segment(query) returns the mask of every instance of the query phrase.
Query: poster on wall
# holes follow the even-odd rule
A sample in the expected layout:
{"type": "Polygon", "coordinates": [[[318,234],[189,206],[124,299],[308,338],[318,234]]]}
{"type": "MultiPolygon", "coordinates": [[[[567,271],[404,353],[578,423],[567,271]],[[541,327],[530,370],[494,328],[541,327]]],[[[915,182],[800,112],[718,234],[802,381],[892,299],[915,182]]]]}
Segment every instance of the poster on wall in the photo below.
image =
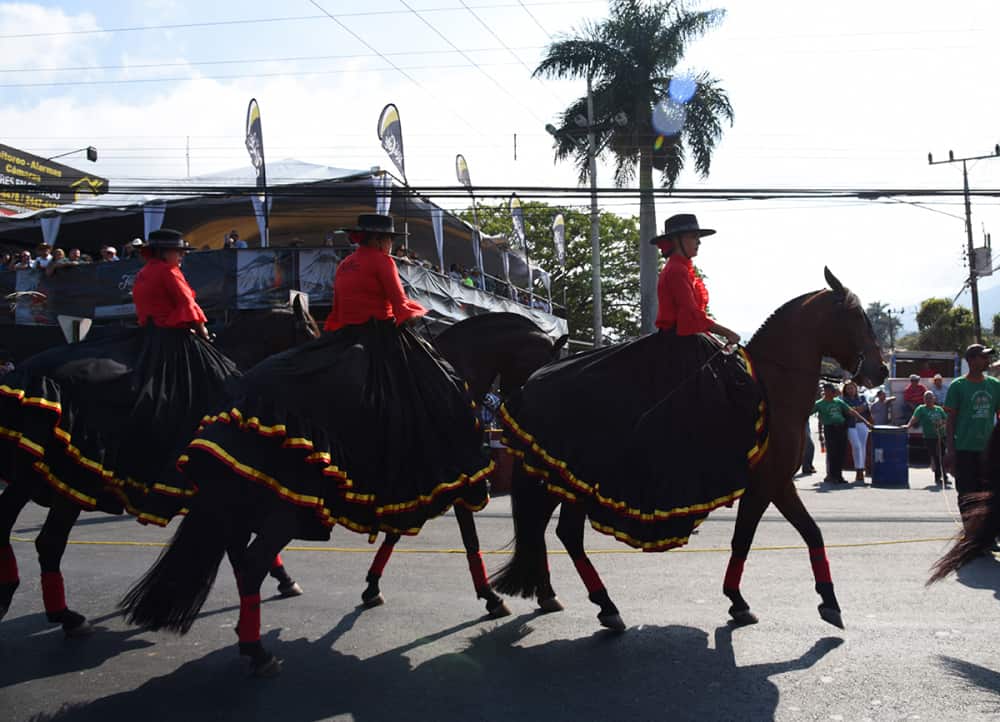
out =
{"type": "Polygon", "coordinates": [[[267,308],[288,303],[289,291],[295,288],[295,254],[293,250],[278,248],[245,250],[237,253],[236,284],[236,308],[241,309],[267,308]]]}

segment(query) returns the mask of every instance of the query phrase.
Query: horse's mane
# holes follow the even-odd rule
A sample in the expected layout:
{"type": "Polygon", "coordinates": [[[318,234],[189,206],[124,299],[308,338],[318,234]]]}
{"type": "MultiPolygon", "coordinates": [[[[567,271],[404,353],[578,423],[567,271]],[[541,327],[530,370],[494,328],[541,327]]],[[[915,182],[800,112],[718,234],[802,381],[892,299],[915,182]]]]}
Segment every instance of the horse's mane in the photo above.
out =
{"type": "MultiPolygon", "coordinates": [[[[751,338],[750,343],[756,340],[759,341],[773,327],[776,320],[781,318],[792,309],[797,309],[824,293],[829,292],[828,288],[803,294],[788,301],[773,312],[769,316],[751,338]]],[[[845,306],[849,308],[860,306],[860,299],[852,292],[846,289],[845,306]]]]}

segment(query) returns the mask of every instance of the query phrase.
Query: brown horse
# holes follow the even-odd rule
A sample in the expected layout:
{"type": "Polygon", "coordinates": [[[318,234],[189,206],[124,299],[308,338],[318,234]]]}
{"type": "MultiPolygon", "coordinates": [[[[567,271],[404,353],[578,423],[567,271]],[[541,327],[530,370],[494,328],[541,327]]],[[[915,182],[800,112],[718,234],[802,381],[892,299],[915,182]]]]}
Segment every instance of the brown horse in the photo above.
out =
{"type": "MultiPolygon", "coordinates": [[[[826,270],[825,275],[830,288],[800,296],[783,305],[767,320],[746,347],[758,379],[765,391],[772,390],[767,402],[769,437],[766,453],[750,474],[747,490],[740,502],[723,593],[733,602],[729,612],[736,624],[749,624],[758,621],[740,592],[740,579],[756,528],[765,510],[772,502],[798,531],[809,548],[818,593],[821,597],[820,614],[825,621],[842,628],[841,612],[834,593],[821,532],[800,499],[792,478],[801,461],[806,419],[812,410],[822,357],[832,357],[860,383],[869,386],[880,385],[888,374],[870,323],[857,297],[826,270]]],[[[563,609],[551,586],[545,555],[544,529],[561,498],[551,496],[538,483],[529,480],[523,469],[517,472],[513,490],[515,550],[512,560],[493,577],[494,588],[503,593],[536,597],[543,612],[563,609]]],[[[590,599],[601,608],[597,618],[606,627],[623,631],[625,624],[584,551],[583,538],[588,499],[582,495],[578,502],[563,501],[556,533],[568,551],[590,593],[590,599]]],[[[530,382],[523,393],[531,394],[530,382]]]]}

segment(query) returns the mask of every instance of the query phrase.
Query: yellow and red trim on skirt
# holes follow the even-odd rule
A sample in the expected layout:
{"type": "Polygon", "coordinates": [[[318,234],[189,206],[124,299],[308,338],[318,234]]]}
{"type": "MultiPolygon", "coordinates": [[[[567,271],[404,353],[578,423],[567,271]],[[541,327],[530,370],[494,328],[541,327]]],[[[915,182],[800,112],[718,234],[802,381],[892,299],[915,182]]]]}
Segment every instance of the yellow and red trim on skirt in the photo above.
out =
{"type": "MultiPolygon", "coordinates": [[[[494,470],[496,464],[491,460],[488,465],[470,475],[462,473],[453,481],[439,484],[429,493],[405,502],[374,506],[374,517],[379,520],[377,525],[363,524],[344,516],[335,516],[327,506],[323,497],[301,494],[290,489],[268,474],[240,461],[215,442],[196,437],[187,448],[206,452],[240,476],[269,488],[281,498],[296,505],[312,509],[323,524],[331,528],[338,524],[357,532],[372,534],[380,531],[412,536],[419,533],[420,528],[398,528],[381,521],[385,517],[429,505],[442,493],[477,484],[494,470]]],[[[229,411],[204,417],[198,431],[213,423],[223,423],[234,425],[242,431],[249,431],[269,437],[280,436],[288,431],[284,425],[266,426],[256,416],[243,422],[243,414],[235,407],[229,411]]],[[[321,473],[341,479],[340,488],[351,489],[355,486],[347,473],[331,462],[331,456],[328,452],[316,451],[303,459],[308,463],[324,464],[321,473]]],[[[376,495],[347,491],[343,493],[344,500],[361,505],[374,505],[376,495]]],[[[315,448],[312,440],[293,436],[282,443],[282,447],[310,450],[315,448]]],[[[481,510],[488,503],[488,499],[483,504],[475,505],[459,500],[455,502],[473,511],[481,510]]],[[[178,459],[178,468],[182,469],[190,460],[190,454],[186,453],[178,459]]]]}
{"type": "MultiPolygon", "coordinates": [[[[55,417],[50,434],[65,446],[64,452],[73,462],[102,479],[106,486],[101,490],[112,494],[121,501],[124,509],[142,523],[150,523],[165,527],[171,520],[141,510],[132,505],[125,491],[126,485],[147,492],[151,489],[164,494],[181,497],[194,495],[197,489],[181,489],[157,482],[148,486],[131,478],[122,478],[113,470],[105,468],[101,463],[86,456],[72,443],[72,435],[58,426],[62,415],[61,403],[40,397],[28,397],[27,391],[0,384],[0,394],[16,399],[21,405],[32,406],[53,412],[55,417]]],[[[97,509],[98,499],[68,484],[54,474],[48,465],[42,461],[47,452],[45,445],[24,436],[22,432],[0,426],[0,437],[14,441],[20,449],[39,459],[31,466],[54,490],[87,510],[97,509]]],[[[188,509],[182,508],[177,512],[184,515],[188,509]]]]}

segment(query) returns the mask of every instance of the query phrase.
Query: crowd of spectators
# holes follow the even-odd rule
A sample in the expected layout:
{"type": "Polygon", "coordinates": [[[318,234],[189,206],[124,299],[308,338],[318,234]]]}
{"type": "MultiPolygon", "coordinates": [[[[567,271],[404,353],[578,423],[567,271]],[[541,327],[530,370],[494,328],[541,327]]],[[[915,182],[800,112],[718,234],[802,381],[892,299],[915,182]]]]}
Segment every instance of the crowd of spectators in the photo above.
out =
{"type": "Polygon", "coordinates": [[[138,255],[138,250],[143,244],[142,239],[135,239],[124,246],[123,256],[119,256],[116,246],[106,245],[101,247],[97,258],[83,252],[78,248],[52,248],[47,244],[43,243],[36,247],[34,252],[25,249],[11,251],[9,250],[0,252],[0,270],[44,270],[49,276],[60,267],[106,262],[116,262],[125,259],[130,259],[138,255]]]}

